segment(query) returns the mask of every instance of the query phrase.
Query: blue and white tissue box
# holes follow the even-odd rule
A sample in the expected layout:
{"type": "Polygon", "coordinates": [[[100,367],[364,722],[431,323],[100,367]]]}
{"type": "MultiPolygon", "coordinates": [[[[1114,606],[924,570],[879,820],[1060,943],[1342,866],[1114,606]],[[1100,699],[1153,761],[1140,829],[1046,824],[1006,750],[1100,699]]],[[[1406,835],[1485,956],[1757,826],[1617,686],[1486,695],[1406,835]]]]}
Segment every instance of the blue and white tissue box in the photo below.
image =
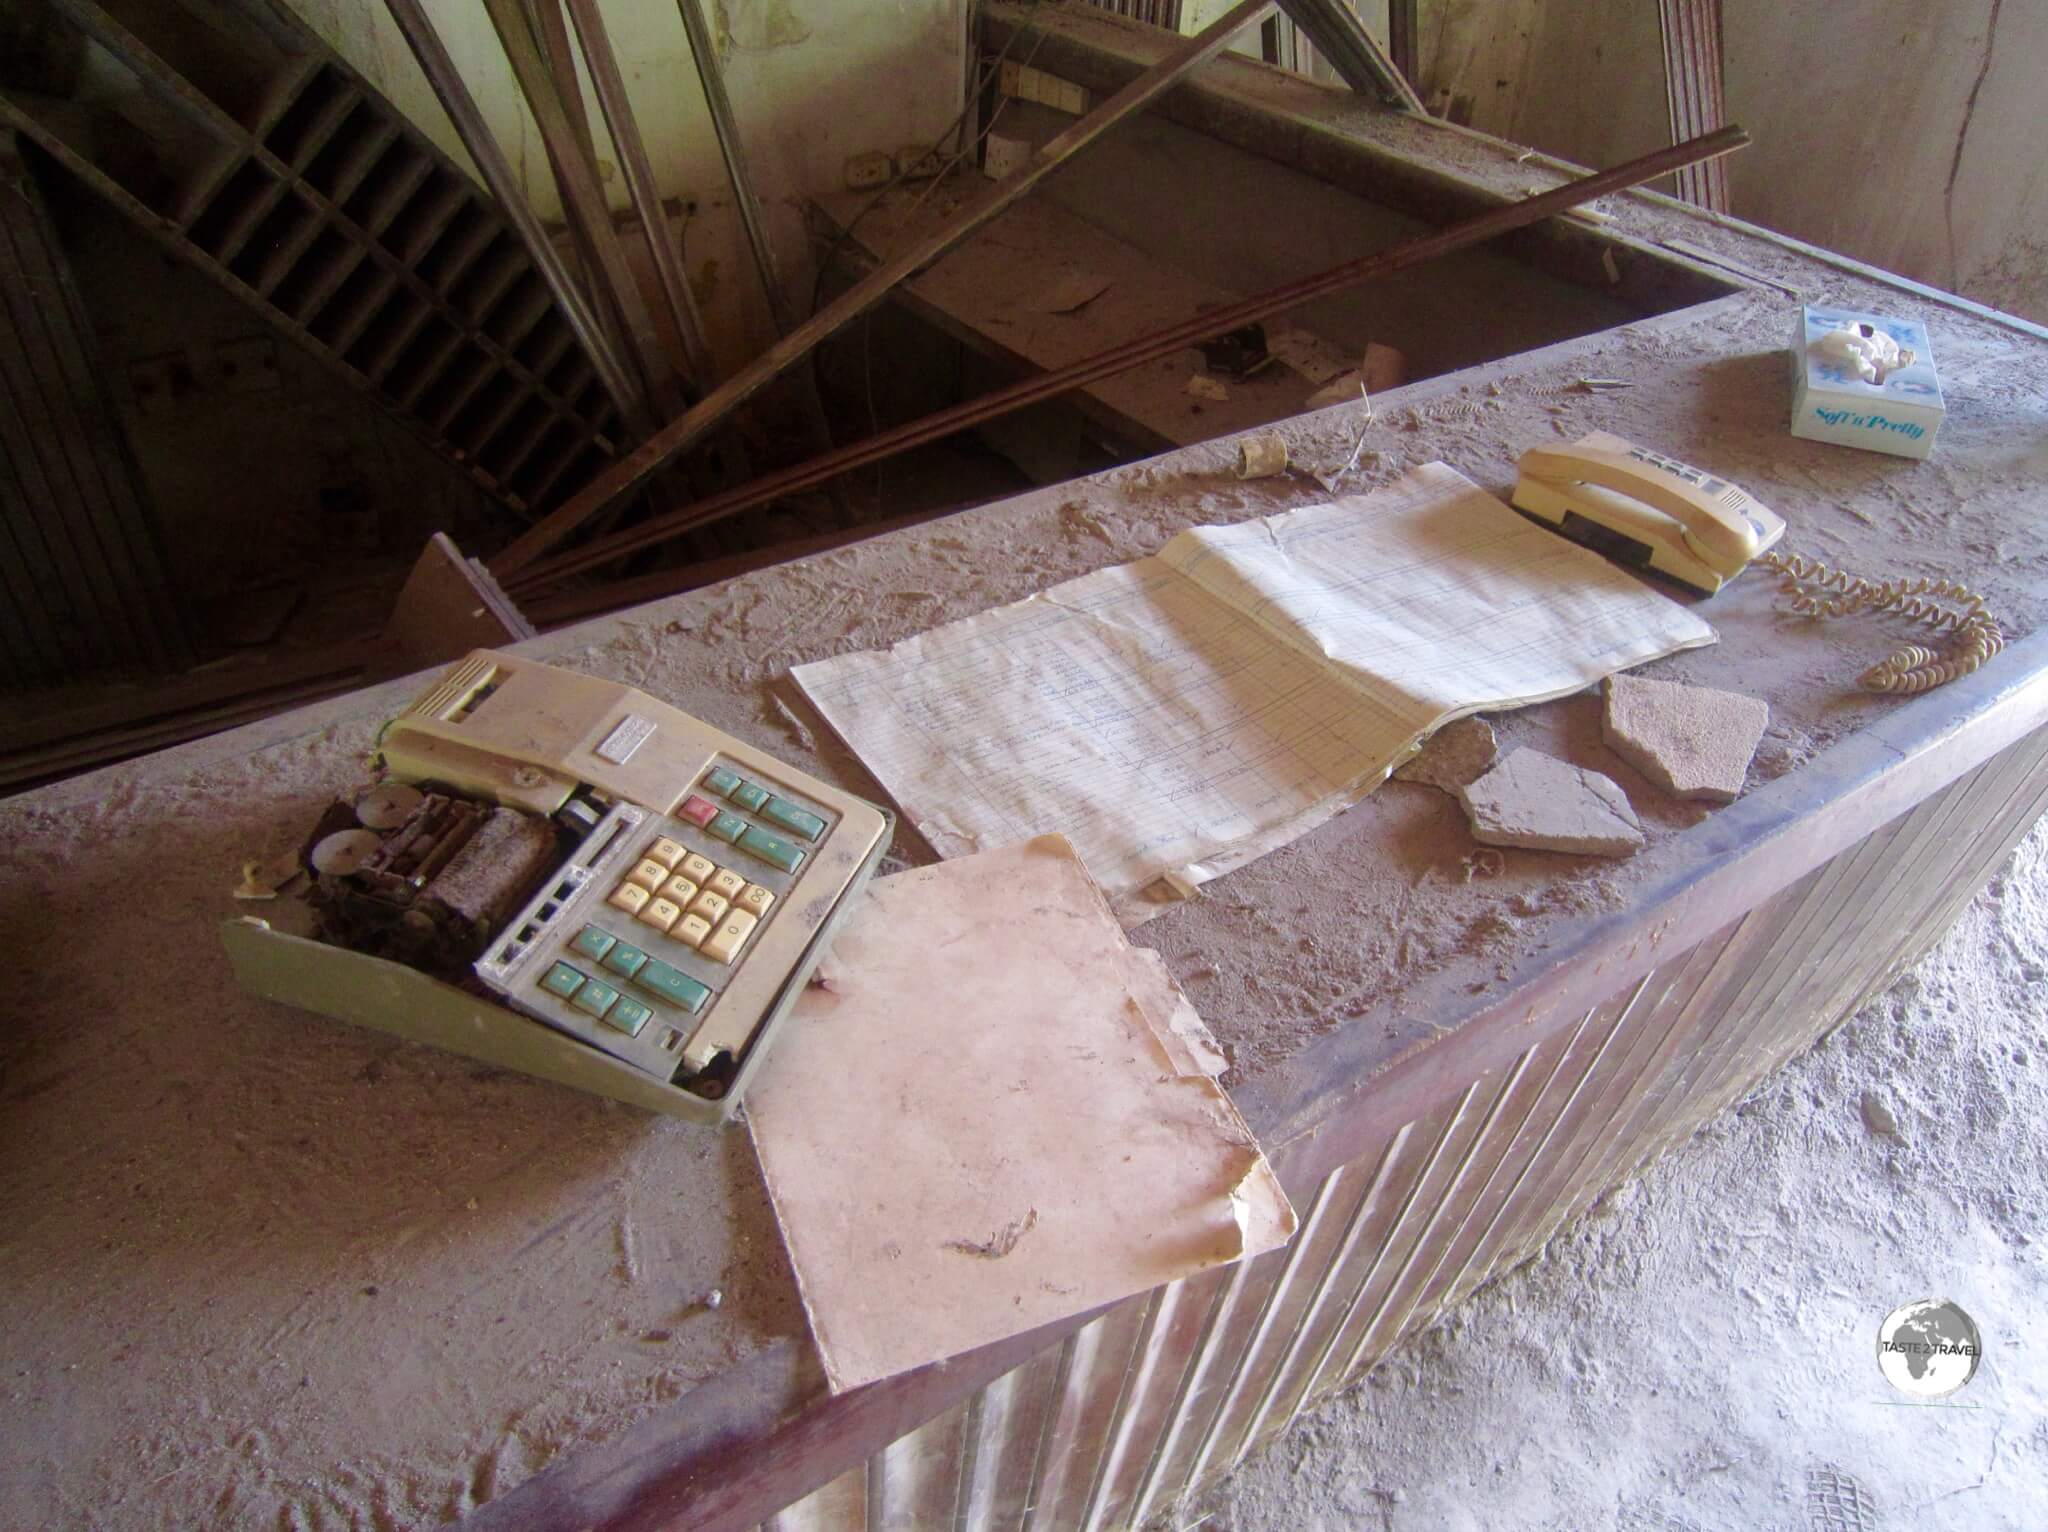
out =
{"type": "Polygon", "coordinates": [[[1918,322],[1822,306],[1802,306],[1795,320],[1791,357],[1794,387],[1791,432],[1794,436],[1918,459],[1930,457],[1946,410],[1926,328],[1918,322]]]}

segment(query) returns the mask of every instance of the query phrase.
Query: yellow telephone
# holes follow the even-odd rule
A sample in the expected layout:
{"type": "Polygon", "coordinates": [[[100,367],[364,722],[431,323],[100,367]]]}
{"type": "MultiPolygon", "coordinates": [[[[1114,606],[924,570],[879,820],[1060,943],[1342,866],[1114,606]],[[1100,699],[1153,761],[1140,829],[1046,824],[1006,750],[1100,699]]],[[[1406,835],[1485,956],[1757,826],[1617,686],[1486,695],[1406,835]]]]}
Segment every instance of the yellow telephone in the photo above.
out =
{"type": "Polygon", "coordinates": [[[1710,596],[1783,537],[1785,521],[1732,483],[1608,433],[1594,432],[1564,447],[1530,449],[1521,456],[1512,503],[1519,510],[1617,562],[1656,572],[1710,596]]]}
{"type": "Polygon", "coordinates": [[[1659,573],[1710,596],[1754,560],[1779,577],[1781,597],[1795,614],[1834,618],[1864,612],[1888,614],[1924,625],[1947,639],[1942,651],[1909,642],[1863,673],[1858,684],[1868,692],[1912,695],[1974,672],[2002,649],[2005,638],[1980,596],[1954,581],[1930,577],[1877,580],[1842,571],[1800,554],[1773,551],[1786,531],[1785,521],[1738,487],[1699,469],[1599,431],[1563,447],[1530,449],[1520,457],[1513,506],[1616,562],[1659,573]]]}

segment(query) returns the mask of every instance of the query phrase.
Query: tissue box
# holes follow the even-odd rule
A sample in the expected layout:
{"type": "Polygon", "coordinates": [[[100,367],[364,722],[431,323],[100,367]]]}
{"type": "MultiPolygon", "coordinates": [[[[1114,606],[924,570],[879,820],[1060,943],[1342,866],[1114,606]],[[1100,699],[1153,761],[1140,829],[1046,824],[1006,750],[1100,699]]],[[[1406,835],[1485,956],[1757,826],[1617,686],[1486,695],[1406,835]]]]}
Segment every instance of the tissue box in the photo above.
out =
{"type": "Polygon", "coordinates": [[[1945,408],[1926,329],[1918,322],[1826,307],[1802,306],[1795,320],[1791,354],[1794,388],[1791,433],[1796,436],[1918,459],[1930,457],[1945,408]],[[1867,326],[1865,350],[1883,351],[1882,337],[1913,353],[1910,364],[1878,371],[1877,381],[1866,377],[1850,347],[1822,345],[1833,331],[1867,326]]]}

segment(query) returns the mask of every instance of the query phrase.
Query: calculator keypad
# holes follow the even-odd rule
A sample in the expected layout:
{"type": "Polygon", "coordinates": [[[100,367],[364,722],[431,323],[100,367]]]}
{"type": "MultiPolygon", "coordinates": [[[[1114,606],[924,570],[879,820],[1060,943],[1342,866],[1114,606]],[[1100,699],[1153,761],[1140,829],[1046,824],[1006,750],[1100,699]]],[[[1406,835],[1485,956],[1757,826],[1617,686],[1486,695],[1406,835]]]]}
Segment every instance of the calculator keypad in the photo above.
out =
{"type": "MultiPolygon", "coordinates": [[[[535,955],[523,985],[536,1013],[654,1071],[673,1069],[683,1051],[680,1043],[698,1028],[784,896],[791,893],[814,846],[830,829],[827,819],[728,766],[712,765],[692,786],[670,819],[622,805],[631,825],[625,845],[599,853],[585,895],[562,914],[555,947],[535,955]]],[[[517,940],[548,941],[529,932],[517,940]]]]}

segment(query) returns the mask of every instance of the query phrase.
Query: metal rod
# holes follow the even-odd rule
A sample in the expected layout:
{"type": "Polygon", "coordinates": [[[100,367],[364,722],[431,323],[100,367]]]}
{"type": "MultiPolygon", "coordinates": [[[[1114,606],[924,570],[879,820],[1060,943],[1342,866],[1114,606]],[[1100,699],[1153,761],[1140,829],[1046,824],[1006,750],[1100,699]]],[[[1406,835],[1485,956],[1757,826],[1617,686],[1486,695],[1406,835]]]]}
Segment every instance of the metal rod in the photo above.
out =
{"type": "Polygon", "coordinates": [[[1194,343],[1288,311],[1308,301],[1418,265],[1537,222],[1595,198],[1671,173],[1673,169],[1740,148],[1750,140],[1742,128],[1732,125],[1708,136],[1652,153],[1517,202],[1505,203],[1440,230],[1228,306],[1207,310],[1182,323],[849,445],[830,455],[772,474],[703,500],[679,515],[654,519],[551,560],[505,583],[519,592],[581,572],[714,520],[825,482],[839,474],[1172,355],[1194,343]]]}
{"type": "Polygon", "coordinates": [[[1310,39],[1355,93],[1373,95],[1404,110],[1420,115],[1426,110],[1412,85],[1344,0],[1278,0],[1283,11],[1310,39]]]}
{"type": "Polygon", "coordinates": [[[385,0],[386,6],[422,68],[480,174],[558,303],[566,321],[623,416],[638,409],[639,392],[551,241],[547,237],[460,74],[418,0],[385,0]]]}
{"type": "MultiPolygon", "coordinates": [[[[967,202],[941,228],[848,289],[689,410],[640,445],[513,542],[492,563],[493,572],[505,580],[542,556],[611,502],[632,491],[673,458],[704,439],[729,414],[807,356],[817,345],[886,298],[901,282],[923,269],[1019,200],[1067,160],[1168,91],[1192,70],[1224,49],[1236,33],[1268,12],[1274,0],[1244,0],[1217,22],[1184,42],[1082,119],[1040,148],[1022,167],[967,202]]],[[[417,9],[418,0],[388,0],[417,9]]]]}
{"type": "Polygon", "coordinates": [[[580,153],[574,126],[562,102],[519,0],[483,0],[519,87],[541,133],[566,211],[580,227],[597,262],[587,276],[593,285],[600,285],[618,313],[646,387],[645,400],[664,419],[682,408],[673,363],[661,342],[642,293],[625,260],[594,165],[580,153]]]}
{"type": "Polygon", "coordinates": [[[716,40],[703,15],[700,0],[677,0],[678,8],[740,217],[778,335],[787,335],[798,323],[780,280],[773,251],[717,53],[716,40]]]}
{"type": "Polygon", "coordinates": [[[609,131],[647,248],[691,373],[701,389],[709,390],[717,380],[701,319],[678,249],[668,237],[660,192],[626,90],[616,56],[594,0],[567,0],[568,10],[589,69],[593,90],[609,131]]]}
{"type": "MultiPolygon", "coordinates": [[[[733,194],[778,339],[787,337],[799,322],[784,289],[718,58],[716,40],[705,21],[699,0],[676,0],[733,194]]],[[[830,452],[835,445],[815,376],[807,369],[798,380],[798,404],[815,451],[830,452]]],[[[833,485],[832,494],[839,511],[851,513],[842,487],[833,485]]]]}
{"type": "Polygon", "coordinates": [[[524,0],[531,27],[555,84],[557,95],[574,132],[577,145],[586,161],[595,165],[598,158],[596,144],[583,101],[567,24],[560,0],[524,0]]]}
{"type": "Polygon", "coordinates": [[[1388,54],[1391,63],[1419,94],[1419,53],[1420,37],[1419,0],[1390,0],[1388,54]]]}
{"type": "MultiPolygon", "coordinates": [[[[539,41],[560,100],[569,118],[585,162],[594,165],[597,161],[595,142],[583,103],[565,17],[557,0],[524,0],[533,29],[539,41]]],[[[624,355],[627,344],[622,319],[600,290],[592,293],[594,312],[618,354],[624,355]]],[[[570,216],[566,221],[582,273],[594,273],[598,268],[597,256],[580,221],[570,216]]],[[[559,179],[563,172],[554,164],[553,147],[549,146],[551,171],[559,179]]]]}

